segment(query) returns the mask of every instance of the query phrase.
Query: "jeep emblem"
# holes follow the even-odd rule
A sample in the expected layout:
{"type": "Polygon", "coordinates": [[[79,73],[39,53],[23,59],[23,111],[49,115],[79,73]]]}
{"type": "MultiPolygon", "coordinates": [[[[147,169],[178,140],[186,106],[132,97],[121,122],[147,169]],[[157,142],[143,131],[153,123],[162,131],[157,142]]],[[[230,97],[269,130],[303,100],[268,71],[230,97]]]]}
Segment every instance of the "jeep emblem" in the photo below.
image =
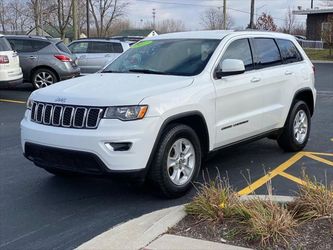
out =
{"type": "Polygon", "coordinates": [[[61,98],[59,97],[55,99],[55,102],[65,103],[66,102],[66,98],[61,98]]]}

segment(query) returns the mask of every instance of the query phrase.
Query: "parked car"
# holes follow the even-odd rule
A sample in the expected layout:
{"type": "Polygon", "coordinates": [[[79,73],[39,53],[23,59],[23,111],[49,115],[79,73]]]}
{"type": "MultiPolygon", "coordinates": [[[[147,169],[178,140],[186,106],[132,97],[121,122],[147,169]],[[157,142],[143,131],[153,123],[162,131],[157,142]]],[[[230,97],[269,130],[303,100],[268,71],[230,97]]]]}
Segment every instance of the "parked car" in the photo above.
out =
{"type": "Polygon", "coordinates": [[[21,123],[21,137],[24,155],[38,166],[56,175],[66,175],[74,173],[104,174],[125,173],[148,178],[166,197],[180,196],[190,189],[198,174],[204,158],[208,155],[226,147],[266,137],[277,140],[280,147],[286,151],[301,151],[306,145],[310,134],[311,118],[315,109],[316,94],[313,65],[293,36],[278,33],[246,31],[241,32],[223,31],[204,31],[167,34],[147,39],[136,44],[110,64],[100,73],[72,80],[33,92],[29,98],[25,115],[21,123]]]}
{"type": "Polygon", "coordinates": [[[20,59],[20,63],[23,73],[24,80],[31,82],[34,88],[37,89],[48,86],[56,82],[74,77],[80,75],[80,70],[76,62],[76,58],[70,51],[62,41],[58,40],[35,36],[6,36],[13,49],[18,52],[20,59]]]}
{"type": "Polygon", "coordinates": [[[68,46],[72,53],[78,57],[78,64],[81,69],[81,74],[89,74],[94,73],[98,71],[112,61],[122,53],[128,49],[131,46],[127,43],[114,40],[102,39],[82,39],[71,42],[68,46]]]}
{"type": "Polygon", "coordinates": [[[16,52],[14,52],[6,38],[2,35],[0,33],[0,86],[4,86],[8,87],[17,85],[23,81],[23,76],[21,68],[19,64],[19,58],[16,52]]]}

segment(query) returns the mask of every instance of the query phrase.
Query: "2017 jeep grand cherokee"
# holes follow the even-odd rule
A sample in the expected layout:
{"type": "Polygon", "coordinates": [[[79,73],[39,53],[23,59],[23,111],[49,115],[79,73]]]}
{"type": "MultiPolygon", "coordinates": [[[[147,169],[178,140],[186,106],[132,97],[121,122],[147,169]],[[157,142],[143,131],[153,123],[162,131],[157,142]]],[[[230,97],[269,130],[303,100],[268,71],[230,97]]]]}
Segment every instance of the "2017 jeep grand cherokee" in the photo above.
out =
{"type": "Polygon", "coordinates": [[[123,173],[142,174],[155,184],[164,195],[171,197],[182,195],[191,187],[191,183],[197,176],[204,157],[211,152],[241,142],[267,136],[277,139],[278,144],[286,151],[297,151],[302,149],[308,141],[312,116],[316,97],[313,66],[303,50],[292,36],[277,33],[259,32],[204,31],[168,34],[146,39],[136,44],[99,73],[76,79],[70,80],[33,92],[27,103],[27,110],[21,124],[22,145],[25,156],[39,166],[54,174],[87,173],[92,174],[123,173]]]}

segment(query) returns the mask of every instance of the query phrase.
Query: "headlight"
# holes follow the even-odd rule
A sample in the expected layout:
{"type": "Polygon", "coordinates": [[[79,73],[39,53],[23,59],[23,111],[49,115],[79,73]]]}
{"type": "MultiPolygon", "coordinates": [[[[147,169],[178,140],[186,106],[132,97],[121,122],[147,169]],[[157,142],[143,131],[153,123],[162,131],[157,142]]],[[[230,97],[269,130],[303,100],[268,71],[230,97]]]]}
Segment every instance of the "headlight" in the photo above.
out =
{"type": "Polygon", "coordinates": [[[28,99],[26,103],[26,108],[30,110],[32,109],[33,104],[33,100],[32,99],[28,99]]]}
{"type": "Polygon", "coordinates": [[[108,107],[105,113],[104,118],[111,119],[118,119],[124,121],[128,121],[140,119],[144,118],[145,115],[148,109],[148,105],[143,105],[139,106],[122,106],[108,107]]]}

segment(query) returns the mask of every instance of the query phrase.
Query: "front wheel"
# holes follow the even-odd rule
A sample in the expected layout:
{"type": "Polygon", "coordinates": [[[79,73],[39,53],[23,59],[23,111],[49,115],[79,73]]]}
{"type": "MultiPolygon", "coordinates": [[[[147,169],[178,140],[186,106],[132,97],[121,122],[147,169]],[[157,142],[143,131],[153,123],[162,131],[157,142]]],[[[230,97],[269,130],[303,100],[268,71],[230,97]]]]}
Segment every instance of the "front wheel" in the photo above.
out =
{"type": "Polygon", "coordinates": [[[192,128],[186,125],[179,124],[175,124],[168,127],[164,132],[158,145],[150,170],[149,176],[150,180],[161,192],[165,196],[171,198],[182,196],[190,189],[199,172],[201,165],[201,159],[202,155],[200,142],[198,136],[192,128]]]}
{"type": "Polygon", "coordinates": [[[309,138],[310,131],[311,125],[311,117],[309,109],[307,105],[304,101],[296,101],[291,110],[287,119],[285,126],[281,135],[278,139],[278,143],[281,148],[286,151],[290,152],[294,152],[302,150],[306,145],[309,138]]]}

